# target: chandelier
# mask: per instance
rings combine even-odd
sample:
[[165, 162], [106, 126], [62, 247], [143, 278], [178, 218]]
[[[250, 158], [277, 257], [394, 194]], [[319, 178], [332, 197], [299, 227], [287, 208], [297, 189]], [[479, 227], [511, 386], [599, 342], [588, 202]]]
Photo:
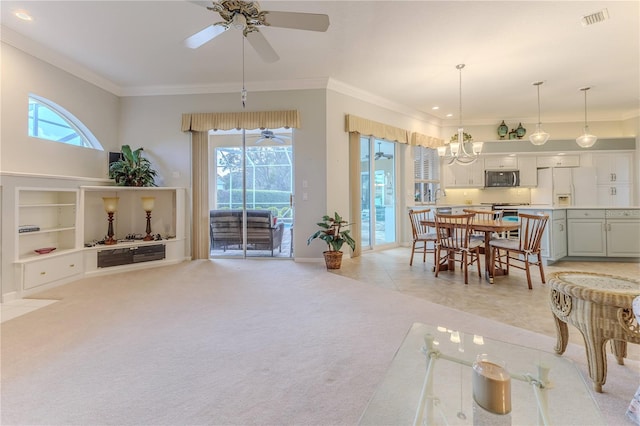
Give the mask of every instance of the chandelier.
[[454, 163], [462, 165], [469, 165], [475, 162], [480, 156], [483, 146], [483, 142], [471, 142], [470, 138], [465, 142], [465, 134], [462, 125], [462, 70], [466, 64], [459, 64], [455, 66], [459, 71], [459, 125], [457, 131], [457, 138], [455, 142], [451, 142], [447, 145], [438, 147], [438, 155], [443, 158], [445, 162], [449, 165]]
[[585, 105], [585, 124], [583, 129], [584, 133], [576, 139], [576, 143], [583, 148], [588, 148], [594, 145], [597, 140], [597, 136], [589, 134], [589, 128], [587, 122], [587, 92], [591, 87], [584, 87], [579, 90], [584, 91]]

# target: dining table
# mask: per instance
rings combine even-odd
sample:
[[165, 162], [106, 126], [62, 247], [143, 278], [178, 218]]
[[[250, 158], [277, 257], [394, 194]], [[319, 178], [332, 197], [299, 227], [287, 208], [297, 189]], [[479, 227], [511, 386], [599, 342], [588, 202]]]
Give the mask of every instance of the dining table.
[[[471, 230], [475, 232], [484, 232], [484, 238], [485, 273], [486, 278], [492, 285], [494, 281], [494, 274], [492, 274], [490, 262], [491, 253], [490, 242], [493, 234], [507, 234], [520, 228], [520, 222], [516, 221], [499, 219], [500, 220], [488, 220], [474, 219], [471, 223]], [[451, 261], [448, 263], [436, 265], [440, 271], [453, 269], [453, 262]], [[421, 221], [422, 224], [435, 229], [435, 218]], [[508, 273], [507, 269], [501, 268], [495, 268], [495, 276], [504, 275]]]

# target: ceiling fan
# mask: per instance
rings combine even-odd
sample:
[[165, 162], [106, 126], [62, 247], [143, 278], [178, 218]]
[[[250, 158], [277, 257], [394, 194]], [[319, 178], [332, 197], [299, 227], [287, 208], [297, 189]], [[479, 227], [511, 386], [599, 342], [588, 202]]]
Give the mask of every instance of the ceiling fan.
[[273, 131], [266, 129], [262, 130], [259, 138], [254, 143], [259, 144], [265, 141], [272, 141], [276, 142], [280, 144], [284, 144], [291, 139], [289, 136], [283, 135], [276, 135]]
[[204, 7], [219, 14], [224, 21], [217, 22], [205, 28], [184, 40], [186, 46], [193, 49], [200, 47], [231, 28], [241, 30], [251, 45], [265, 62], [275, 62], [280, 58], [258, 28], [267, 26], [285, 28], [324, 32], [329, 28], [329, 15], [320, 14], [276, 11], [261, 11], [257, 1], [231, 0], [223, 0], [219, 1], [190, 1]]
[[393, 155], [391, 154], [387, 154], [382, 151], [381, 150], [381, 143], [378, 143], [379, 147], [377, 152], [374, 155], [374, 160], [379, 160], [383, 158], [386, 159], [392, 159], [393, 157]]

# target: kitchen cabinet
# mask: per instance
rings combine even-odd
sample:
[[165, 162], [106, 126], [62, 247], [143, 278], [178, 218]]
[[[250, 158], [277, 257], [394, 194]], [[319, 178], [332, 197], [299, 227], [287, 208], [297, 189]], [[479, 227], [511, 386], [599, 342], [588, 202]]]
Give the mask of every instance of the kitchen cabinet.
[[605, 210], [596, 210], [586, 209], [584, 210], [569, 210], [567, 223], [568, 227], [568, 252], [569, 256], [582, 256], [607, 257], [605, 221]]
[[632, 194], [631, 185], [627, 184], [621, 184], [619, 185], [597, 185], [596, 194], [598, 206], [619, 207], [623, 207], [631, 205], [631, 200]]
[[628, 153], [599, 153], [591, 155], [591, 161], [596, 170], [597, 192], [597, 204], [603, 206], [624, 207], [632, 204], [633, 183], [633, 153]]
[[617, 257], [640, 257], [640, 210], [606, 210], [606, 228], [607, 250], [608, 256]]
[[518, 167], [517, 162], [517, 158], [514, 156], [488, 156], [484, 158], [484, 170], [516, 170]]
[[551, 155], [549, 156], [538, 156], [536, 160], [537, 168], [560, 167], [580, 167], [580, 157], [577, 155]]
[[638, 237], [640, 233], [640, 209], [605, 209], [586, 210], [568, 210], [568, 256], [619, 257], [640, 257], [640, 241]]
[[441, 168], [443, 175], [443, 181], [446, 188], [452, 188], [456, 187], [463, 188], [480, 188], [484, 187], [484, 161], [479, 159], [472, 164], [468, 165], [450, 164], [452, 165], [443, 165]]
[[592, 165], [596, 168], [597, 182], [600, 185], [610, 185], [627, 184], [631, 183], [631, 178], [633, 163], [633, 153], [602, 153], [602, 154], [592, 154]]
[[525, 187], [537, 187], [537, 161], [536, 157], [528, 156], [518, 156], [517, 159], [517, 169], [519, 170], [520, 180], [520, 186]]

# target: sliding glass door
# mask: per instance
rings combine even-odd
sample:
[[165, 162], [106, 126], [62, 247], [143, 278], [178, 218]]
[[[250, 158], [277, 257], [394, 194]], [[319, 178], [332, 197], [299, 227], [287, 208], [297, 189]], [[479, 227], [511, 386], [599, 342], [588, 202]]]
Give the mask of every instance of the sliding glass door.
[[360, 137], [361, 175], [361, 238], [363, 250], [378, 248], [396, 243], [396, 147], [395, 143], [372, 137]]
[[222, 133], [214, 132], [210, 139], [213, 146], [213, 172], [210, 199], [210, 225], [211, 257], [251, 257], [292, 258], [293, 209], [292, 205], [293, 185], [293, 149], [291, 129], [277, 129], [272, 131], [268, 130], [226, 132]]

